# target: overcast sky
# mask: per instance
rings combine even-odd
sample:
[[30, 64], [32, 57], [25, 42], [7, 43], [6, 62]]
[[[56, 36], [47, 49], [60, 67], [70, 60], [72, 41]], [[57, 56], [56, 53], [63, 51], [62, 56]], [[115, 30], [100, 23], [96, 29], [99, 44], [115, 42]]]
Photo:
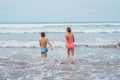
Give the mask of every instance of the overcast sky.
[[105, 21], [110, 22], [108, 21], [113, 22], [111, 21], [116, 22], [114, 21], [120, 22], [120, 0], [0, 0], [0, 22], [103, 22]]

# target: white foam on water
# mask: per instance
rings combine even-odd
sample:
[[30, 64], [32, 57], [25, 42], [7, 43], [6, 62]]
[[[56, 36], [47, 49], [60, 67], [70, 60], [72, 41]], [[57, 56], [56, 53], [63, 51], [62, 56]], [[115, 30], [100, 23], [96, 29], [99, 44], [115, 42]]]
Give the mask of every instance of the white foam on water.
[[[36, 41], [30, 41], [26, 42], [22, 41], [10, 40], [6, 41], [0, 41], [0, 47], [3, 48], [39, 48], [39, 43]], [[96, 41], [86, 41], [82, 42], [84, 41], [80, 42], [75, 42], [75, 46], [79, 46], [94, 47], [115, 47], [113, 48], [118, 47], [120, 47], [120, 41], [115, 42], [109, 41], [105, 41], [101, 39], [96, 39]], [[55, 41], [51, 43], [54, 45], [52, 46], [57, 47], [65, 47], [65, 42], [59, 41]]]
[[120, 33], [120, 23], [75, 23], [77, 24], [73, 23], [66, 24], [60, 23], [62, 24], [0, 24], [0, 33], [10, 33], [8, 34], [13, 33], [35, 33], [44, 32], [42, 31], [47, 32], [66, 32], [66, 28], [69, 26], [71, 27], [73, 32], [89, 33], [117, 33], [115, 32]]
[[[63, 48], [57, 48], [57, 50], [54, 55], [54, 53], [50, 53], [47, 58], [50, 57], [45, 63], [43, 63], [39, 60], [33, 59], [35, 60], [24, 60], [24, 63], [23, 60], [16, 61], [15, 59], [11, 59], [7, 60], [1, 59], [2, 64], [3, 63], [6, 63], [6, 67], [5, 65], [4, 68], [6, 70], [2, 71], [5, 73], [6, 72], [8, 74], [5, 74], [7, 77], [8, 78], [12, 80], [32, 80], [30, 79], [37, 80], [48, 80], [52, 79], [59, 80], [67, 79], [67, 80], [71, 79], [78, 80], [80, 79], [81, 80], [89, 79], [87, 80], [105, 80], [114, 79], [118, 80], [120, 79], [116, 76], [119, 75], [120, 68], [119, 70], [119, 63], [112, 61], [113, 60], [119, 60], [119, 58], [114, 56], [114, 59], [111, 60], [109, 57], [112, 55], [117, 54], [113, 52], [110, 53], [106, 52], [103, 51], [107, 49], [102, 48], [102, 50], [98, 50], [96, 53], [97, 48], [92, 49], [93, 51], [87, 50], [89, 48], [85, 48], [84, 51], [86, 51], [85, 53], [80, 50], [75, 53], [75, 63], [74, 65], [67, 62], [67, 54], [65, 57], [66, 52], [63, 52], [62, 55], [63, 57], [64, 55], [64, 61], [66, 61], [66, 63], [65, 64], [61, 64], [61, 53], [60, 55], [59, 49], [61, 49], [60, 51], [64, 51], [65, 49]], [[105, 54], [109, 56], [103, 60], [103, 58], [99, 55], [105, 56]], [[55, 59], [59, 61], [52, 60], [53, 56], [57, 57]], [[81, 57], [82, 55], [86, 55], [84, 54], [88, 55], [88, 57]], [[29, 48], [24, 54], [29, 51], [31, 50]], [[23, 49], [19, 49], [19, 51], [25, 50]], [[18, 55], [21, 55], [21, 52], [19, 52]], [[112, 62], [112, 64], [107, 64], [110, 62]], [[96, 57], [99, 56], [99, 58], [93, 58]], [[4, 78], [2, 79], [6, 79], [6, 77], [2, 77]], [[3, 73], [2, 76], [4, 76], [5, 75]], [[92, 57], [90, 56], [91, 55], [95, 57]], [[91, 53], [89, 56], [89, 54], [87, 53]], [[118, 71], [118, 72], [114, 72], [114, 71]], [[115, 49], [114, 49], [115, 51], [117, 50]], [[113, 53], [115, 54], [111, 54], [112, 53]], [[52, 57], [49, 56], [51, 55]], [[16, 49], [18, 49], [17, 47]], [[78, 49], [80, 49], [79, 47]], [[93, 52], [94, 50], [95, 52]], [[36, 55], [35, 53], [34, 55]], [[27, 56], [26, 54], [25, 56]], [[111, 49], [110, 50], [111, 52]], [[93, 54], [94, 53], [96, 54]], [[78, 56], [80, 57], [77, 57]], [[112, 74], [114, 75], [111, 75]]]

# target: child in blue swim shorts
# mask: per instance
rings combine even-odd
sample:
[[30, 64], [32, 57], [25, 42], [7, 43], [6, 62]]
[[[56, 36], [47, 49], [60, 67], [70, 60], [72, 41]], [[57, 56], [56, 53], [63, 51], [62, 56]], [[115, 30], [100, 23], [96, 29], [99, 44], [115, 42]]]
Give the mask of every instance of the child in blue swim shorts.
[[41, 39], [39, 40], [39, 44], [41, 48], [41, 52], [40, 50], [42, 60], [46, 60], [48, 50], [47, 45], [48, 43], [52, 49], [53, 49], [52, 45], [49, 41], [45, 36], [45, 32], [42, 32], [41, 35]]

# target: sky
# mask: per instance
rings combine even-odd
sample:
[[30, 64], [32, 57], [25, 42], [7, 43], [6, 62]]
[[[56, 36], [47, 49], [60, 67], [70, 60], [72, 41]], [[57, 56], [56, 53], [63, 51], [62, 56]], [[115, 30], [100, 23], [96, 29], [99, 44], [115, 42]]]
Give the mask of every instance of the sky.
[[0, 22], [120, 22], [120, 0], [0, 0]]

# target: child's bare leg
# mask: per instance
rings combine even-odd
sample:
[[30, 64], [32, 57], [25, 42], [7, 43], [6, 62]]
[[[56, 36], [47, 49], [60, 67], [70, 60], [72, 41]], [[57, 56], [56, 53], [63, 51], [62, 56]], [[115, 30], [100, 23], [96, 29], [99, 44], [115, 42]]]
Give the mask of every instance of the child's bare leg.
[[74, 64], [75, 60], [74, 59], [74, 47], [71, 51], [72, 55], [72, 62], [70, 63]]
[[42, 61], [45, 61], [46, 58], [44, 53], [42, 56]]
[[44, 61], [46, 61], [47, 53], [45, 53], [44, 56]]
[[47, 53], [45, 53], [45, 59], [47, 57]]
[[70, 62], [70, 49], [67, 49], [68, 58], [68, 62]]

